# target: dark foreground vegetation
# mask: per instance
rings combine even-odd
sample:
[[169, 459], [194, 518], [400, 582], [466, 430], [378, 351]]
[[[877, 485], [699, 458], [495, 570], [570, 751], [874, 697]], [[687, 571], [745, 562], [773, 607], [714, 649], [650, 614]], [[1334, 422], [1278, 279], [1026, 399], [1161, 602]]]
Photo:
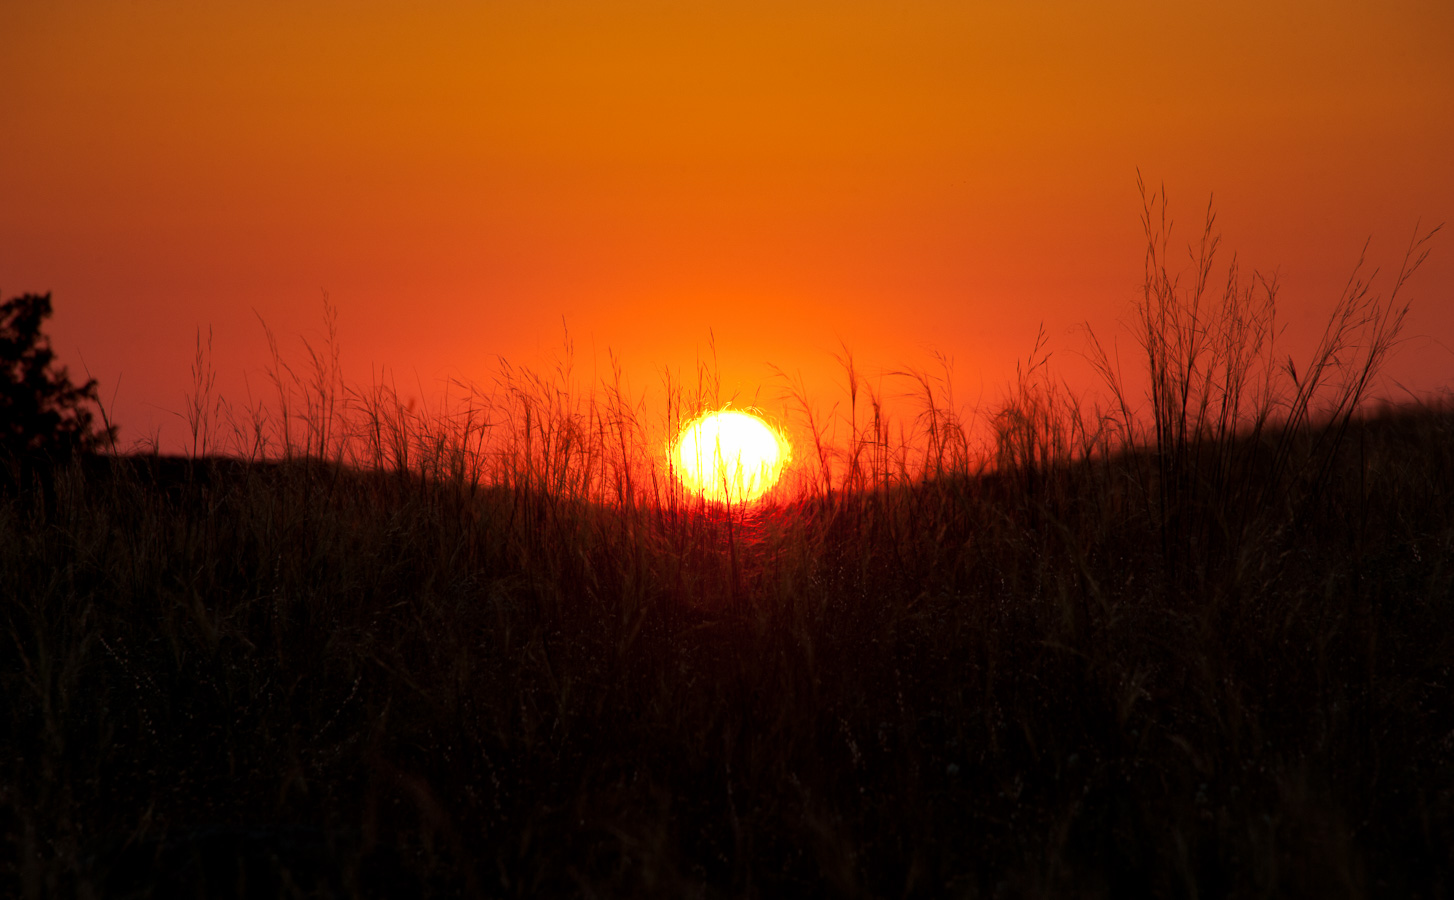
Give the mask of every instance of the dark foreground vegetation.
[[[474, 444], [469, 420], [438, 433], [371, 395], [352, 395], [365, 450], [329, 435], [330, 380], [320, 375], [291, 436], [244, 459], [83, 456], [60, 462], [0, 502], [0, 894], [31, 897], [444, 896], [1450, 896], [1454, 877], [1454, 412], [1434, 405], [1356, 415], [1372, 372], [1397, 332], [1398, 308], [1350, 286], [1312, 363], [1287, 367], [1270, 351], [1271, 305], [1236, 287], [1202, 306], [1206, 277], [1190, 288], [1163, 281], [1153, 239], [1142, 313], [1151, 410], [1138, 414], [1106, 364], [1116, 404], [1087, 413], [1032, 365], [997, 417], [993, 460], [972, 465], [954, 416], [928, 402], [912, 447], [889, 452], [884, 424], [853, 407], [851, 440], [791, 495], [746, 511], [694, 505], [609, 453], [628, 422], [516, 391], [505, 445]], [[255, 414], [237, 434], [280, 434]]]
[[1243, 542], [1202, 558], [1193, 545], [1173, 570], [1144, 507], [1107, 501], [1135, 467], [1125, 460], [1058, 473], [1053, 502], [1030, 502], [1014, 480], [986, 477], [778, 510], [737, 523], [735, 562], [721, 517], [666, 521], [658, 510], [602, 510], [528, 492], [477, 493], [306, 463], [273, 467], [95, 458], [57, 473], [54, 506], [15, 500], [0, 508], [4, 613], [4, 893], [34, 896], [786, 895], [1448, 895], [1454, 832], [1454, 415], [1425, 409], [1354, 423], [1336, 474], [1295, 520], [1272, 510]]

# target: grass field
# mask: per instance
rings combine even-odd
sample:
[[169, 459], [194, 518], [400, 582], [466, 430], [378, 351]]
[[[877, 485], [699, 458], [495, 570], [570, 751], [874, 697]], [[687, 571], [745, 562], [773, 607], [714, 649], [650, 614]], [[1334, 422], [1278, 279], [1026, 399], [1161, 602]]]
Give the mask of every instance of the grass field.
[[413, 414], [386, 392], [340, 390], [325, 348], [299, 378], [278, 362], [274, 413], [231, 411], [220, 426], [199, 365], [196, 457], [94, 456], [55, 467], [0, 504], [0, 723], [0, 892], [17, 896], [1450, 896], [1454, 870], [1454, 413], [1439, 405], [1368, 409], [1368, 385], [1399, 331], [1398, 290], [1381, 300], [1354, 280], [1312, 361], [1289, 366], [1272, 350], [1274, 286], [1167, 279], [1148, 205], [1148, 290], [1140, 306], [1150, 401], [1143, 410], [1104, 359], [1113, 402], [1097, 409], [1072, 397], [1034, 359], [990, 423], [995, 441], [979, 454], [955, 414], [927, 402], [906, 445], [853, 398], [849, 442], [799, 450], [807, 474], [762, 505], [730, 509], [685, 498], [643, 451], [651, 443], [610, 388], [577, 404], [526, 373], [481, 417]]

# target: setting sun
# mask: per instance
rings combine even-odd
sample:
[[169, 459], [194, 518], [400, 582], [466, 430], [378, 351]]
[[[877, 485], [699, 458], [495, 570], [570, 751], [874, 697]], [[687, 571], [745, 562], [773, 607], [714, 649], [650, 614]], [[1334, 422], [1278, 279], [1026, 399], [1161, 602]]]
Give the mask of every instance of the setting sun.
[[678, 477], [687, 488], [711, 501], [737, 503], [755, 501], [776, 484], [791, 453], [787, 440], [761, 418], [746, 412], [725, 410], [706, 413], [685, 426], [677, 439], [674, 451]]

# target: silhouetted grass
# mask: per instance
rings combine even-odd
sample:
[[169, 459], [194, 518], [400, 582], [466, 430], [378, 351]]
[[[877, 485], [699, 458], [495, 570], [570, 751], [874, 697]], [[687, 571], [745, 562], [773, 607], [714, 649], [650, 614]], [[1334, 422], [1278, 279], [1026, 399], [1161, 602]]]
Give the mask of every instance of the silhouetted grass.
[[[1150, 258], [1143, 318], [1153, 411], [1142, 419], [1109, 357], [1101, 357], [1115, 392], [1106, 410], [1071, 396], [1035, 355], [993, 422], [997, 441], [984, 455], [927, 375], [920, 420], [893, 426], [845, 356], [852, 396], [836, 426], [819, 416], [797, 480], [759, 506], [724, 510], [685, 498], [659, 460], [659, 436], [716, 400], [705, 375], [653, 431], [615, 379], [576, 397], [564, 368], [550, 377], [508, 369], [496, 390], [439, 410], [413, 410], [385, 386], [346, 389], [328, 347], [296, 374], [274, 354], [275, 403], [232, 410], [209, 395], [205, 355], [198, 353], [197, 458], [91, 457], [55, 472], [53, 496], [19, 495], [0, 504], [0, 581], [3, 586], [2, 890], [22, 896], [733, 896], [1350, 895], [1447, 896], [1454, 842], [1454, 413], [1437, 405], [1360, 414], [1372, 374], [1397, 333], [1399, 302], [1352, 289], [1311, 366], [1288, 366], [1270, 351], [1272, 296], [1229, 289], [1206, 315], [1204, 275], [1186, 292], [1167, 276], [1164, 255]], [[201, 456], [222, 434], [234, 458]]]

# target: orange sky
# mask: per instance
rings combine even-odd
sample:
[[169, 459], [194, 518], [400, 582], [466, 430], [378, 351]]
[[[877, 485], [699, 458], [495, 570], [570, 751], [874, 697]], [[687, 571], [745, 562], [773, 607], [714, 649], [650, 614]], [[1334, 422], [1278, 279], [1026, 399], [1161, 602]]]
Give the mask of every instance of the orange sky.
[[[1214, 191], [1227, 245], [1249, 266], [1281, 271], [1283, 318], [1297, 334], [1334, 300], [1367, 236], [1376, 262], [1394, 267], [1415, 225], [1454, 218], [1454, 10], [1447, 1], [1372, 3], [723, 2], [219, 3], [137, 1], [0, 4], [0, 292], [54, 291], [53, 341], [63, 361], [98, 376], [128, 439], [155, 434], [177, 447], [196, 329], [213, 326], [220, 388], [236, 396], [265, 360], [260, 314], [283, 337], [320, 334], [323, 291], [338, 305], [345, 367], [358, 376], [385, 364], [428, 392], [446, 376], [488, 381], [499, 355], [528, 365], [548, 361], [568, 326], [583, 370], [615, 349], [636, 389], [656, 386], [663, 366], [688, 369], [713, 332], [726, 389], [744, 399], [777, 397], [771, 362], [826, 392], [840, 340], [872, 371], [927, 365], [934, 350], [954, 357], [962, 401], [996, 398], [1043, 323], [1068, 366], [1083, 345], [1077, 322], [1113, 334], [1141, 280], [1136, 168], [1167, 186], [1187, 240]], [[1446, 237], [1417, 281], [1408, 342], [1390, 373], [1417, 392], [1449, 386], [1454, 368], [1454, 251]]]

